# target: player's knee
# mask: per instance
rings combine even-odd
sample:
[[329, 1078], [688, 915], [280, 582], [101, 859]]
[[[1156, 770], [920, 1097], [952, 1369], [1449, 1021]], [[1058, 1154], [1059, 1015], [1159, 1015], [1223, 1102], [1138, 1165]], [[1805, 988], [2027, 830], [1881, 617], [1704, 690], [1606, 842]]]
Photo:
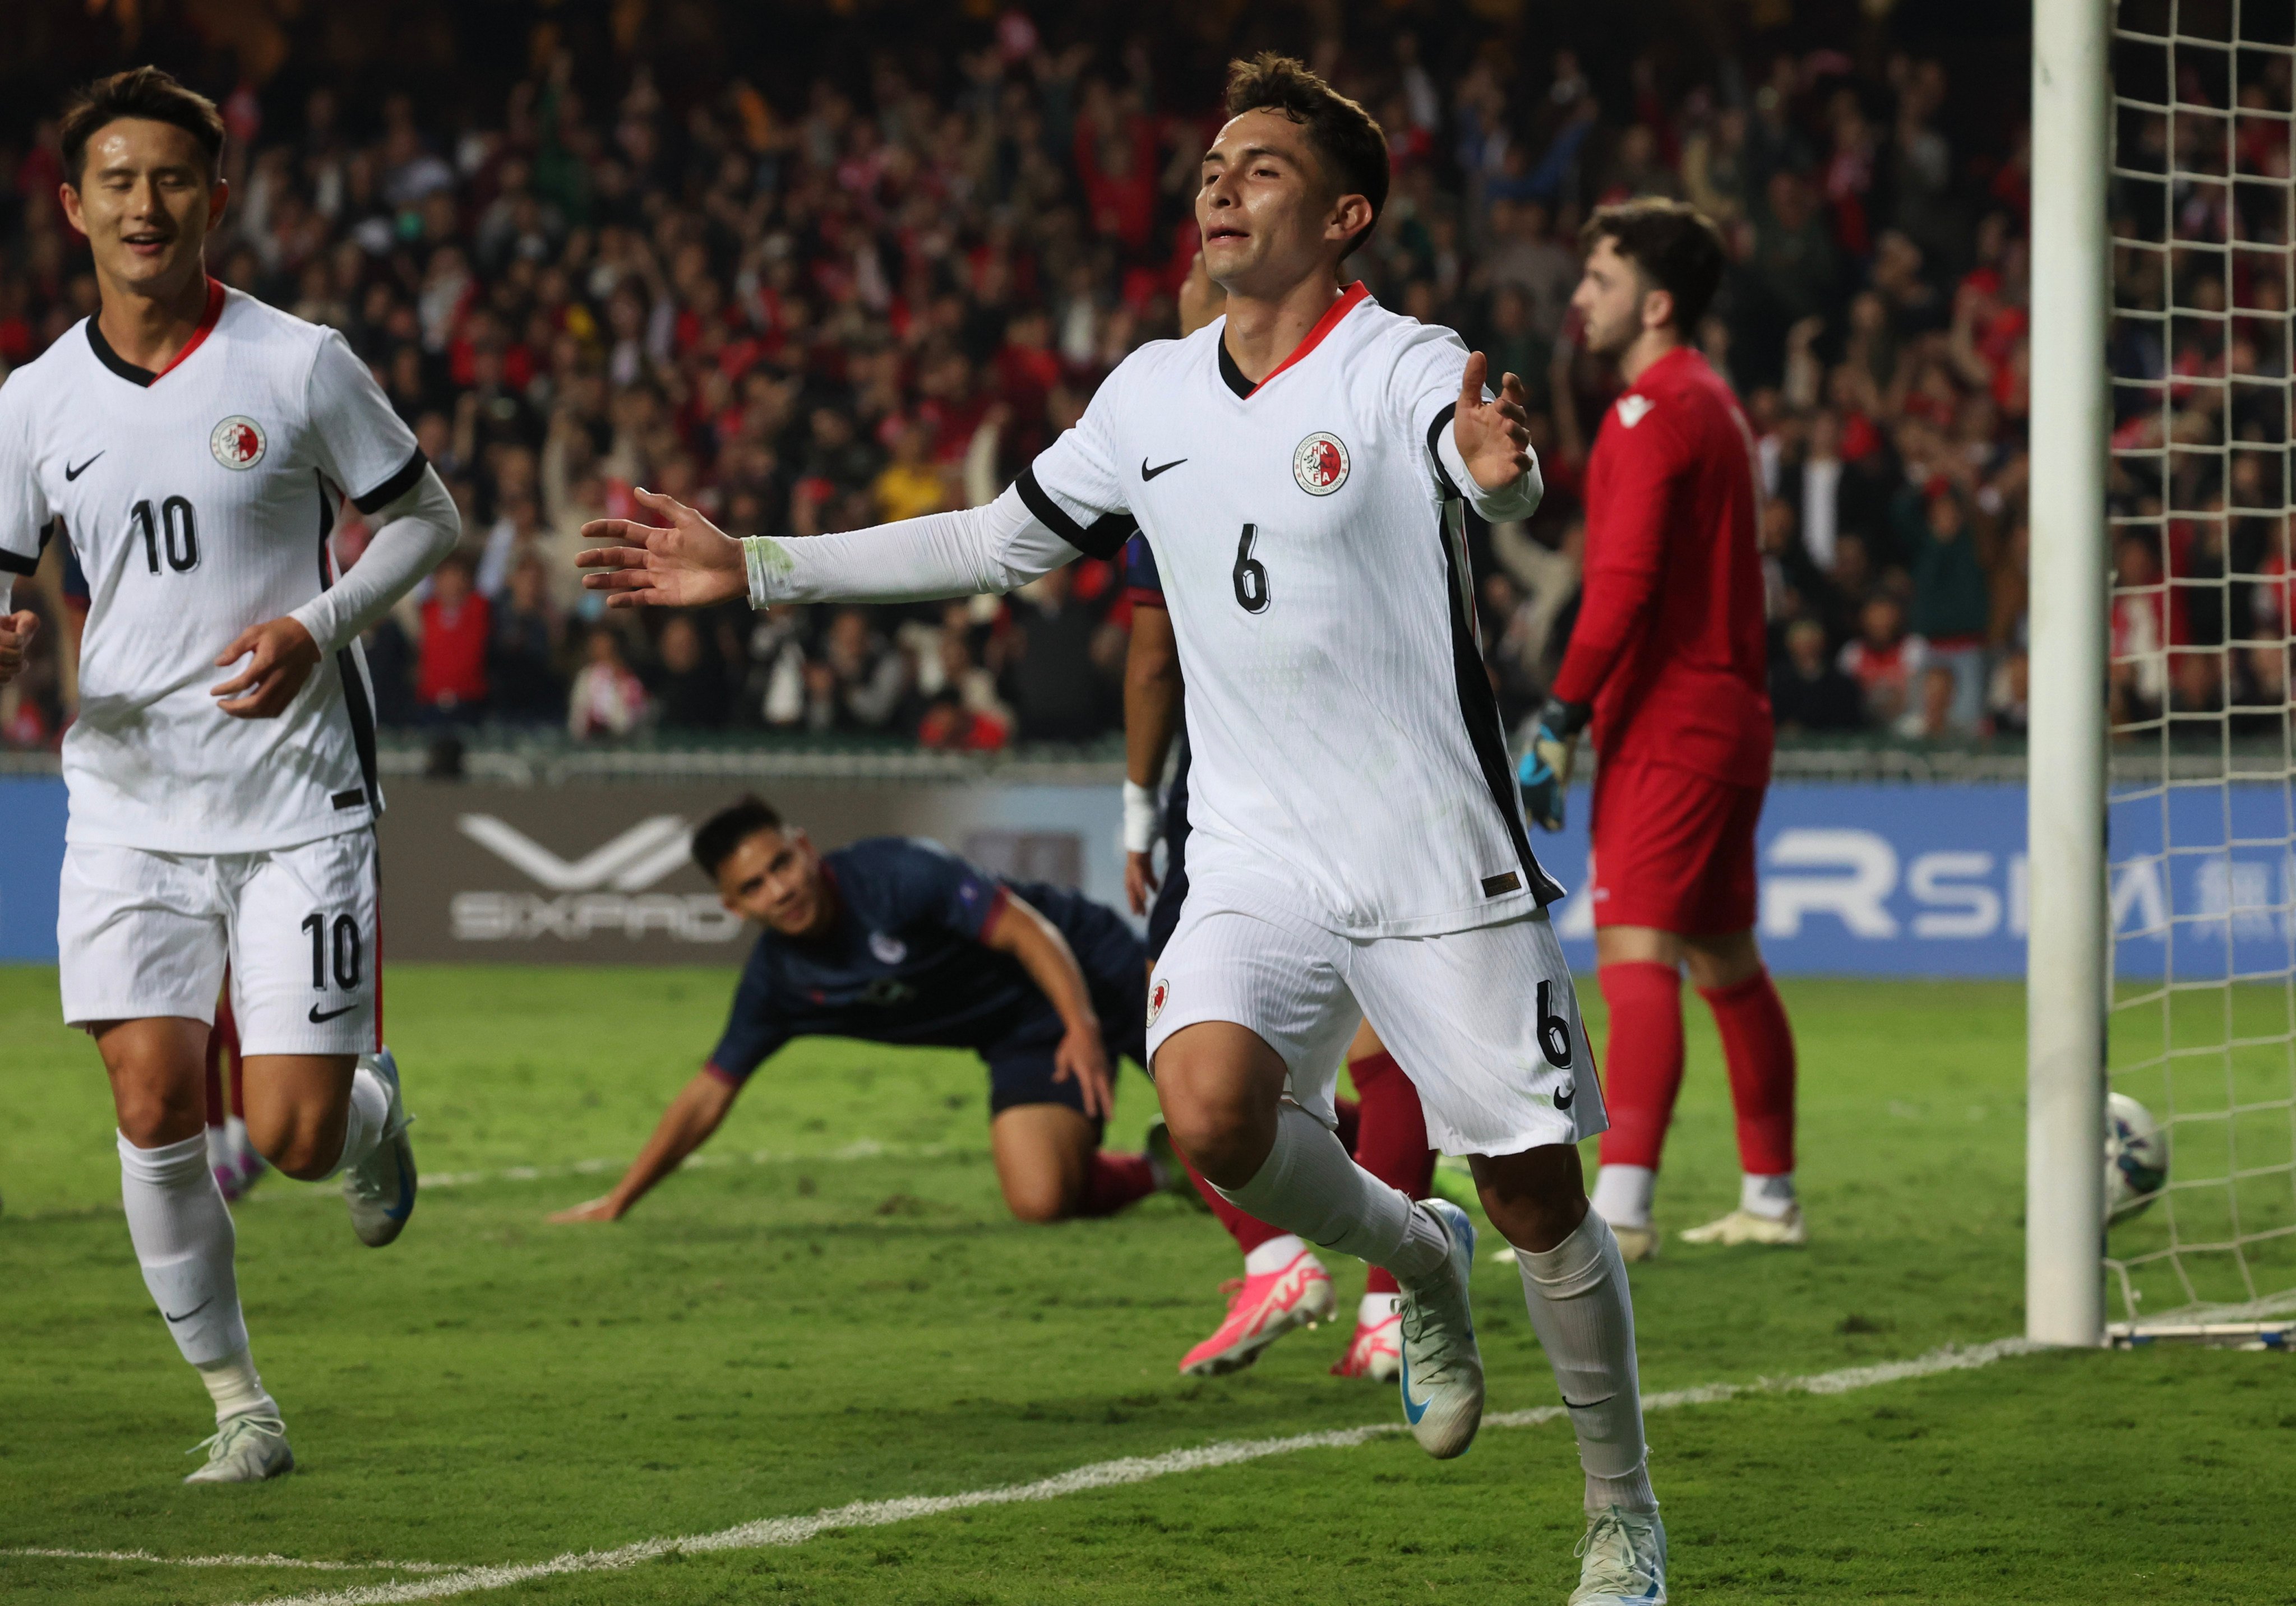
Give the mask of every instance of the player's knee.
[[1472, 1161], [1479, 1193], [1488, 1217], [1505, 1239], [1517, 1248], [1540, 1253], [1554, 1249], [1576, 1230], [1588, 1208], [1576, 1147], [1558, 1143], [1505, 1157], [1478, 1157]]
[[1006, 1195], [1009, 1210], [1016, 1220], [1029, 1225], [1049, 1225], [1068, 1219], [1076, 1213], [1071, 1203], [1056, 1184], [1007, 1187]]
[[170, 1097], [165, 1089], [151, 1086], [115, 1085], [115, 1110], [118, 1129], [134, 1147], [147, 1149], [160, 1147], [197, 1135], [204, 1129], [204, 1114], [197, 1108], [179, 1099]]

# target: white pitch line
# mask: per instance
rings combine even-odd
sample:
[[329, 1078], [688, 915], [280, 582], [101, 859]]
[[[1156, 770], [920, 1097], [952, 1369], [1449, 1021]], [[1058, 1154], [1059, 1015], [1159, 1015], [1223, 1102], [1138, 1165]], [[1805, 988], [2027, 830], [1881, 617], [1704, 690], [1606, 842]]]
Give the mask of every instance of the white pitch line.
[[[373, 1585], [253, 1602], [246, 1606], [388, 1606], [496, 1589], [545, 1577], [625, 1569], [669, 1553], [693, 1553], [798, 1545], [828, 1530], [879, 1527], [979, 1507], [1052, 1500], [1089, 1490], [1142, 1483], [1169, 1475], [1205, 1471], [1310, 1449], [1352, 1447], [1405, 1430], [1400, 1422], [1390, 1422], [1255, 1440], [1220, 1442], [1152, 1456], [1128, 1457], [1089, 1464], [1040, 1480], [949, 1495], [857, 1502], [808, 1515], [759, 1520], [706, 1535], [644, 1540], [607, 1551], [569, 1552], [544, 1561], [470, 1567], [414, 1582]], [[1833, 1395], [1898, 1381], [1978, 1368], [2042, 1348], [2022, 1338], [1972, 1346], [1948, 1345], [1913, 1359], [1742, 1384], [1718, 1383], [1651, 1395], [1643, 1401], [1645, 1412], [1716, 1403], [1749, 1396], [1790, 1392]], [[1562, 1418], [1564, 1407], [1553, 1405], [1485, 1417], [1485, 1428], [1527, 1428]]]
[[331, 1572], [394, 1570], [427, 1574], [447, 1573], [462, 1569], [455, 1564], [421, 1561], [381, 1561], [365, 1562], [299, 1559], [274, 1554], [171, 1557], [144, 1551], [94, 1551], [29, 1546], [0, 1551], [0, 1554], [36, 1558], [154, 1563], [185, 1568], [266, 1568]]

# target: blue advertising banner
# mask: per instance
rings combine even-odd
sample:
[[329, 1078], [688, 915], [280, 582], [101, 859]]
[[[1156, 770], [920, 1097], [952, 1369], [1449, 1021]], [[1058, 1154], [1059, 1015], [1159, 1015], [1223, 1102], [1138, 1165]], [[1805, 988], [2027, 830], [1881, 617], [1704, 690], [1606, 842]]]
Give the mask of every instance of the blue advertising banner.
[[65, 784], [57, 777], [11, 777], [0, 780], [0, 962], [53, 962], [56, 956], [56, 914], [67, 807]]
[[[1759, 831], [1759, 938], [1779, 974], [2013, 978], [2022, 973], [2028, 905], [2023, 787], [1984, 784], [1818, 783], [1774, 786]], [[686, 797], [625, 785], [500, 791], [398, 783], [383, 836], [394, 950], [406, 957], [616, 962], [641, 956], [629, 910], [603, 903], [660, 893], [683, 860], [682, 840], [647, 859], [644, 876], [618, 858], [586, 881], [579, 873], [601, 849], [578, 829], [560, 843], [535, 807], [596, 833], [696, 817], [722, 800], [716, 787]], [[2123, 978], [2279, 977], [2296, 954], [2296, 832], [2283, 787], [2206, 785], [2117, 799], [2111, 811], [2111, 905]], [[816, 784], [775, 791], [825, 844], [885, 830], [937, 836], [998, 871], [1064, 882], [1119, 906], [1122, 899], [1116, 788], [987, 783], [974, 786], [849, 789]], [[0, 789], [0, 961], [53, 961], [56, 890], [65, 817], [64, 786], [53, 778], [9, 778]], [[572, 941], [562, 930], [505, 932], [486, 925], [487, 900], [576, 901], [621, 936], [617, 943]], [[1588, 795], [1574, 793], [1564, 833], [1533, 835], [1542, 863], [1574, 893], [1587, 884]], [[1556, 910], [1558, 930], [1575, 966], [1593, 967], [1592, 904], [1573, 895]], [[698, 880], [683, 892], [718, 913]], [[549, 840], [529, 852], [520, 832]], [[567, 790], [596, 794], [578, 807]]]

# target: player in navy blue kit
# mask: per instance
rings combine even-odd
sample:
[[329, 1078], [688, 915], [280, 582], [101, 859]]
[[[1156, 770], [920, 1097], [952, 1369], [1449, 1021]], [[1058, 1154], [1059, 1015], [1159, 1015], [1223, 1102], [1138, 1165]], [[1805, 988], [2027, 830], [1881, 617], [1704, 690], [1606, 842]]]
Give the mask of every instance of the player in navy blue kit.
[[694, 834], [693, 856], [729, 908], [766, 927], [746, 964], [724, 1035], [703, 1069], [670, 1105], [647, 1144], [611, 1193], [554, 1217], [556, 1221], [614, 1220], [709, 1137], [756, 1069], [794, 1037], [824, 1036], [974, 1050], [989, 1068], [992, 1151], [1004, 1199], [1017, 1218], [1038, 1223], [1111, 1213], [1175, 1181], [1151, 1157], [1101, 1151], [1101, 1127], [1112, 1105], [1112, 1068], [1120, 1055], [1144, 1064], [1146, 950], [1116, 913], [1062, 888], [997, 880], [925, 839], [877, 837], [824, 855], [765, 802], [748, 797], [708, 820]]

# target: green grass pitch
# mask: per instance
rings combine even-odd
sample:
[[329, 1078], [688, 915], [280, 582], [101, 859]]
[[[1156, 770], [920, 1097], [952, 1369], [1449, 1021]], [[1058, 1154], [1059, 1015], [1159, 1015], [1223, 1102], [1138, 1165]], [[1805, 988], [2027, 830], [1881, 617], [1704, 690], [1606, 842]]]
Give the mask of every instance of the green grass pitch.
[[[285, 1407], [302, 1471], [273, 1485], [193, 1490], [177, 1483], [208, 1409], [140, 1286], [119, 1212], [108, 1102], [93, 1048], [56, 1024], [53, 971], [0, 971], [0, 1547], [463, 1564], [527, 1561], [890, 1496], [960, 1494], [1128, 1455], [1394, 1419], [1392, 1389], [1328, 1377], [1342, 1334], [1295, 1334], [1234, 1379], [1190, 1383], [1174, 1363], [1217, 1319], [1233, 1250], [1207, 1217], [1160, 1199], [1112, 1221], [1028, 1229], [1004, 1218], [986, 1159], [984, 1077], [968, 1056], [829, 1043], [797, 1046], [759, 1076], [709, 1153], [617, 1226], [549, 1227], [543, 1214], [603, 1189], [578, 1162], [624, 1159], [715, 1038], [730, 973], [405, 968], [390, 972], [388, 1008], [430, 1189], [398, 1247], [361, 1250], [332, 1192], [268, 1178], [238, 1211], [242, 1286], [258, 1364]], [[1834, 1396], [1769, 1395], [1652, 1415], [1653, 1470], [1673, 1539], [1674, 1599], [1687, 1602], [2296, 1602], [2296, 1375], [2285, 1356], [2158, 1351], [2038, 1356]], [[1560, 1602], [1574, 1580], [1578, 1477], [1566, 1423], [1488, 1432], [1466, 1458], [1438, 1465], [1398, 1437], [1029, 1504], [828, 1533], [796, 1546], [676, 1556], [455, 1597], [517, 1603], [1391, 1602]], [[2021, 996], [2013, 987], [1836, 982], [1788, 986], [1803, 1062], [1801, 1176], [1816, 1241], [1805, 1252], [1695, 1250], [1676, 1242], [1634, 1275], [1646, 1391], [1820, 1372], [2021, 1331]], [[415, 1580], [413, 1576], [4, 1555], [0, 1592], [12, 1603], [243, 1602]], [[1736, 1181], [1718, 1052], [1693, 997], [1690, 1071], [1660, 1203], [1669, 1230], [1727, 1209]], [[1484, 1258], [1476, 1282], [1494, 1412], [1554, 1401], [1512, 1269]], [[1146, 1081], [1125, 1072], [1113, 1141], [1136, 1143], [1153, 1105]], [[1336, 1266], [1345, 1304], [1361, 1269]]]

